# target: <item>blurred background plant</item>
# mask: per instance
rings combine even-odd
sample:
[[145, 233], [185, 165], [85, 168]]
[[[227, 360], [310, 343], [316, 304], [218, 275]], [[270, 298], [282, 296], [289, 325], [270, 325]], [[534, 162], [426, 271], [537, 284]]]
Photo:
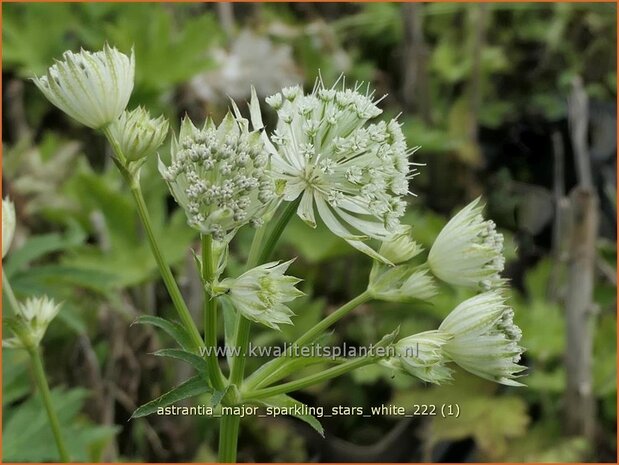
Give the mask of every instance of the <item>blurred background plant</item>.
[[[84, 461], [213, 461], [214, 423], [207, 418], [153, 416], [126, 422], [135, 408], [183, 379], [185, 367], [148, 355], [166, 345], [163, 336], [142, 325], [129, 326], [137, 315], [171, 313], [128, 191], [114, 171], [103, 139], [78, 126], [48, 103], [27, 78], [43, 72], [65, 49], [98, 49], [107, 41], [124, 51], [136, 50], [136, 84], [130, 107], [141, 103], [169, 118], [174, 126], [186, 112], [198, 120], [210, 114], [218, 121], [226, 112], [230, 95], [243, 109], [252, 83], [262, 97], [295, 82], [311, 88], [319, 70], [326, 84], [345, 72], [348, 81], [365, 80], [389, 97], [383, 102], [387, 114], [400, 114], [410, 145], [420, 145], [416, 160], [427, 164], [411, 186], [415, 194], [407, 220], [426, 250], [450, 213], [481, 193], [488, 199], [488, 213], [507, 237], [508, 272], [529, 373], [526, 390], [500, 386], [457, 372], [455, 384], [437, 387], [372, 367], [335, 381], [299, 393], [299, 399], [311, 405], [346, 406], [460, 404], [459, 419], [338, 416], [324, 419], [325, 440], [298, 420], [246, 418], [242, 424], [239, 461], [616, 461], [616, 4], [391, 4], [173, 4], [3, 4], [3, 192], [16, 203], [18, 231], [4, 268], [19, 298], [46, 294], [65, 304], [43, 343], [50, 382], [73, 458]], [[364, 289], [371, 263], [322, 227], [312, 231], [294, 219], [280, 246], [298, 257], [290, 272], [304, 278], [305, 298], [295, 304], [295, 325], [280, 333], [258, 332], [256, 344], [269, 345], [292, 341], [324, 315]], [[27, 364], [20, 353], [3, 351], [3, 461], [41, 461], [57, 459], [38, 397], [32, 393]], [[187, 247], [198, 248], [197, 240], [157, 173], [154, 159], [143, 168], [143, 187], [155, 226], [192, 309], [198, 312], [202, 289]], [[445, 285], [433, 306], [419, 307], [411, 319], [411, 304], [371, 303], [339, 323], [330, 343], [366, 345], [399, 324], [404, 335], [434, 328], [463, 296]], [[240, 265], [248, 251], [251, 233], [241, 230], [247, 237], [231, 255]], [[267, 127], [275, 115], [266, 112]]]

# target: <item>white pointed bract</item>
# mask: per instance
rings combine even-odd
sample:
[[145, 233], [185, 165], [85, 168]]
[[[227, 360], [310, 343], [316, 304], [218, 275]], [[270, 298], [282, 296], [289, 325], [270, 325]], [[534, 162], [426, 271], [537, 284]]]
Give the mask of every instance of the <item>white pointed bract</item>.
[[290, 317], [295, 314], [285, 304], [305, 294], [294, 286], [302, 280], [284, 274], [293, 260], [284, 263], [272, 262], [254, 268], [244, 273], [236, 279], [227, 278], [217, 285], [219, 294], [225, 293], [232, 302], [237, 310], [248, 319], [278, 330], [280, 324], [292, 324]]
[[248, 223], [257, 226], [262, 224], [264, 216], [271, 212], [276, 203], [275, 181], [269, 171], [269, 159], [259, 132], [249, 132], [247, 120], [228, 113], [218, 128], [209, 118], [200, 130], [187, 118], [183, 119], [179, 137], [172, 140], [172, 164], [167, 168], [160, 160], [159, 170], [176, 200], [186, 212], [189, 225], [197, 229], [203, 234], [211, 234], [216, 240], [222, 240], [229, 233]]
[[15, 331], [15, 336], [9, 339], [3, 341], [3, 347], [12, 348], [21, 348], [30, 349], [39, 345], [44, 336], [47, 329], [52, 320], [56, 317], [60, 309], [60, 305], [55, 303], [52, 299], [45, 296], [40, 298], [29, 298], [24, 303], [20, 304], [17, 312], [12, 318], [15, 322], [19, 330]]
[[434, 280], [427, 270], [419, 267], [405, 265], [401, 265], [393, 267], [374, 262], [369, 281], [368, 290], [374, 299], [395, 302], [407, 302], [417, 300], [427, 301], [436, 295], [437, 289]]
[[449, 360], [445, 355], [443, 351], [443, 346], [451, 339], [451, 335], [438, 331], [427, 331], [425, 332], [406, 337], [398, 341], [395, 345], [397, 357], [390, 360], [389, 362], [392, 366], [400, 369], [427, 382], [438, 384], [452, 379], [452, 370], [444, 366]]
[[428, 264], [435, 275], [442, 280], [450, 284], [483, 290], [488, 290], [500, 287], [504, 282], [500, 275], [504, 268], [503, 245], [503, 236], [497, 232], [494, 222], [484, 219], [482, 215], [483, 205], [478, 198], [465, 207], [451, 219], [438, 235], [428, 255]]
[[[384, 262], [390, 263], [364, 241], [371, 239], [384, 240], [397, 230], [400, 218], [404, 213], [406, 204], [403, 198], [408, 192], [408, 181], [414, 174], [408, 159], [414, 150], [408, 149], [399, 124], [394, 118], [388, 122], [381, 121], [374, 124], [367, 123], [382, 113], [370, 92], [360, 93], [361, 85], [348, 89], [325, 88], [319, 78], [311, 94], [305, 95], [299, 86], [289, 87], [265, 100], [278, 112], [278, 125], [267, 145], [271, 152], [274, 172], [286, 182], [284, 200], [291, 201], [301, 198], [297, 212], [299, 217], [312, 227], [316, 226], [315, 209], [326, 226], [333, 232], [361, 251]], [[257, 107], [255, 98], [252, 106]]]
[[126, 107], [134, 86], [134, 55], [132, 50], [130, 57], [124, 54], [106, 44], [102, 51], [92, 52], [82, 50], [78, 53], [68, 51], [63, 54], [63, 61], [58, 61], [49, 68], [46, 75], [32, 78], [34, 82], [50, 102], [79, 122], [93, 129], [103, 128], [118, 118]]
[[506, 385], [520, 386], [523, 385], [513, 379], [526, 368], [518, 364], [524, 349], [518, 345], [522, 334], [519, 327], [513, 323], [513, 310], [505, 304], [505, 299], [498, 291], [489, 291], [466, 300], [456, 307], [445, 319], [439, 327], [439, 331], [453, 336], [443, 347], [444, 351], [453, 361], [466, 370], [480, 377]]
[[110, 133], [114, 139], [118, 144], [123, 156], [129, 161], [136, 161], [154, 153], [162, 144], [166, 137], [168, 132], [168, 121], [162, 116], [155, 118], [151, 118], [149, 112], [141, 107], [139, 107], [131, 111], [124, 111], [110, 126]]
[[15, 209], [13, 202], [8, 197], [2, 200], [2, 258], [5, 257], [9, 249], [13, 238], [16, 225]]

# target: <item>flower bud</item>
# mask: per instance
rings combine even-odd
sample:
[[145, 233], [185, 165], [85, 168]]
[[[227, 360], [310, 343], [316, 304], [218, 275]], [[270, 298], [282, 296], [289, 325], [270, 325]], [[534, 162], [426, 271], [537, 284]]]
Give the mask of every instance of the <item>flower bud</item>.
[[93, 52], [83, 50], [79, 53], [65, 52], [62, 59], [49, 68], [46, 75], [33, 78], [33, 82], [51, 103], [85, 126], [95, 129], [103, 128], [117, 119], [126, 107], [134, 86], [134, 59], [133, 50], [130, 57], [105, 44], [103, 51]]
[[229, 277], [212, 287], [217, 289], [217, 294], [224, 294], [230, 299], [237, 310], [248, 319], [278, 330], [280, 324], [292, 324], [290, 317], [295, 314], [285, 304], [305, 294], [294, 286], [302, 280], [296, 277], [284, 275], [293, 260], [284, 263], [272, 262], [253, 268], [235, 279]]
[[12, 203], [8, 197], [2, 200], [2, 258], [5, 257], [10, 247], [14, 234], [16, 223], [15, 211], [13, 201]]
[[480, 377], [502, 384], [516, 386], [523, 385], [513, 379], [526, 368], [518, 364], [524, 349], [518, 345], [522, 334], [519, 327], [513, 323], [513, 310], [505, 304], [505, 299], [498, 291], [489, 291], [464, 301], [459, 305], [447, 316], [439, 327], [439, 331], [453, 336], [443, 347], [445, 354], [452, 360], [466, 370]]
[[436, 295], [437, 289], [433, 279], [429, 274], [427, 270], [415, 266], [403, 265], [392, 267], [379, 263], [375, 261], [370, 276], [368, 290], [374, 299], [395, 302], [408, 302], [418, 300], [429, 300]]
[[428, 263], [434, 275], [447, 283], [482, 290], [488, 290], [500, 287], [504, 282], [500, 275], [504, 268], [503, 245], [503, 236], [496, 232], [495, 224], [491, 221], [485, 221], [481, 213], [483, 209], [479, 197], [468, 205], [453, 217], [441, 231], [437, 237], [428, 255]]
[[16, 314], [8, 319], [8, 325], [13, 331], [14, 337], [3, 341], [3, 347], [10, 348], [18, 348], [31, 349], [39, 345], [44, 336], [48, 326], [58, 313], [61, 307], [52, 300], [45, 296], [41, 298], [30, 298], [18, 307]]
[[404, 263], [410, 260], [423, 251], [422, 247], [412, 239], [411, 233], [412, 229], [410, 225], [403, 225], [398, 231], [382, 243], [379, 253], [394, 264]]
[[148, 156], [155, 152], [162, 144], [166, 137], [168, 132], [168, 121], [162, 116], [155, 119], [150, 117], [150, 113], [141, 106], [131, 111], [124, 111], [117, 120], [110, 125], [110, 133], [113, 138], [118, 144], [123, 156], [129, 161], [136, 161]]
[[427, 382], [438, 384], [452, 379], [451, 374], [452, 370], [446, 367], [445, 363], [449, 362], [443, 351], [443, 347], [453, 336], [439, 331], [427, 331], [404, 338], [397, 342], [395, 346], [397, 357], [393, 358], [387, 362], [390, 365]]

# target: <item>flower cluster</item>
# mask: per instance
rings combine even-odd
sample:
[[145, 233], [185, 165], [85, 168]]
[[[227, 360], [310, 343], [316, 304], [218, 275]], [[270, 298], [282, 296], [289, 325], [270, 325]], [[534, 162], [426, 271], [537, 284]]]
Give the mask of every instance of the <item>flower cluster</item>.
[[131, 111], [124, 111], [117, 120], [110, 125], [110, 132], [113, 138], [118, 144], [122, 154], [126, 160], [131, 162], [139, 160], [153, 153], [160, 147], [168, 133], [168, 121], [162, 116], [155, 119], [150, 117], [150, 113], [141, 106]]
[[48, 326], [58, 313], [60, 309], [60, 305], [56, 304], [53, 300], [45, 296], [40, 298], [29, 298], [22, 304], [20, 304], [14, 316], [7, 319], [7, 323], [12, 330], [15, 336], [3, 341], [3, 347], [10, 348], [18, 348], [31, 349], [39, 345], [44, 336]]
[[364, 242], [369, 238], [383, 240], [398, 228], [400, 218], [404, 213], [406, 204], [403, 198], [409, 191], [408, 182], [413, 175], [408, 158], [415, 150], [408, 149], [399, 124], [396, 120], [366, 124], [382, 113], [370, 92], [360, 93], [360, 84], [353, 89], [325, 88], [319, 79], [311, 95], [305, 95], [299, 86], [284, 88], [281, 92], [267, 98], [266, 102], [278, 112], [278, 123], [271, 140], [273, 170], [286, 184], [284, 200], [292, 201], [301, 196], [297, 214], [312, 227], [316, 226], [314, 205], [323, 221], [332, 232], [348, 241], [352, 246], [377, 259], [387, 262], [389, 261]]
[[285, 304], [305, 294], [294, 286], [302, 280], [284, 274], [292, 262], [291, 260], [284, 263], [271, 262], [254, 268], [246, 272], [236, 279], [227, 278], [214, 286], [213, 295], [225, 294], [232, 302], [237, 310], [241, 312], [248, 319], [278, 330], [280, 324], [292, 324], [290, 317], [295, 314]]
[[275, 182], [269, 171], [269, 158], [259, 133], [249, 131], [247, 121], [229, 113], [217, 128], [211, 119], [207, 120], [203, 128], [199, 129], [186, 117], [182, 123], [178, 141], [175, 137], [172, 142], [172, 164], [167, 168], [160, 160], [159, 169], [176, 200], [186, 212], [189, 224], [204, 234], [212, 234], [215, 239], [222, 240], [226, 234], [248, 223], [258, 227], [262, 223], [262, 219], [276, 204]]
[[505, 298], [497, 291], [489, 291], [466, 300], [460, 304], [446, 317], [437, 330], [419, 334], [403, 339], [396, 344], [399, 356], [389, 361], [390, 365], [429, 382], [439, 383], [450, 379], [450, 370], [443, 365], [451, 361], [473, 374], [498, 383], [514, 386], [522, 386], [514, 379], [526, 368], [518, 364], [523, 350], [519, 345], [521, 330], [513, 321], [513, 310], [505, 304]]
[[62, 60], [50, 67], [46, 75], [33, 78], [33, 81], [50, 102], [76, 120], [88, 127], [95, 129], [101, 129], [115, 120], [125, 109], [133, 89], [134, 81], [134, 55], [127, 56], [106, 44], [103, 50], [94, 53], [83, 50], [79, 53], [65, 52]]
[[14, 234], [16, 223], [14, 204], [8, 198], [2, 199], [2, 258], [5, 257], [10, 247]]
[[435, 275], [442, 280], [450, 284], [483, 290], [488, 290], [502, 286], [504, 282], [500, 275], [503, 270], [505, 261], [503, 254], [503, 236], [496, 231], [496, 227], [493, 221], [484, 219], [482, 215], [483, 205], [478, 198], [465, 207], [451, 219], [438, 235], [428, 255], [428, 264]]

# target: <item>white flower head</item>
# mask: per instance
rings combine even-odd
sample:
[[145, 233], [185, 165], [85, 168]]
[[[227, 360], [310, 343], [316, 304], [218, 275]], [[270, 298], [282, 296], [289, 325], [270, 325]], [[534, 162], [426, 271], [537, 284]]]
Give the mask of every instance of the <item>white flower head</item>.
[[379, 250], [379, 253], [388, 260], [394, 264], [404, 263], [410, 260], [423, 251], [423, 249], [417, 242], [413, 240], [411, 232], [412, 231], [412, 227], [408, 225], [403, 225], [389, 237], [384, 240]]
[[162, 116], [156, 118], [151, 118], [149, 112], [142, 107], [138, 107], [131, 111], [124, 111], [110, 126], [110, 132], [113, 138], [119, 145], [121, 152], [127, 161], [136, 161], [148, 156], [155, 152], [162, 144], [166, 137], [168, 132], [168, 121]]
[[9, 249], [13, 238], [16, 225], [15, 209], [13, 202], [8, 197], [2, 200], [2, 258], [5, 257]]
[[393, 267], [376, 262], [374, 262], [369, 281], [368, 290], [374, 299], [395, 302], [408, 302], [418, 300], [428, 301], [437, 294], [437, 288], [433, 279], [428, 270], [408, 265], [401, 265]]
[[450, 284], [483, 290], [487, 290], [500, 287], [504, 282], [500, 275], [504, 268], [505, 260], [503, 254], [503, 236], [497, 232], [494, 222], [484, 219], [482, 215], [483, 205], [478, 198], [472, 202], [455, 215], [439, 233], [428, 255], [428, 263], [433, 273], [442, 280]]
[[15, 315], [12, 319], [15, 336], [7, 340], [3, 341], [3, 347], [12, 348], [29, 348], [38, 346], [43, 338], [48, 326], [58, 313], [60, 309], [60, 305], [55, 303], [52, 299], [45, 296], [40, 298], [30, 298], [21, 304]]
[[176, 200], [186, 212], [189, 224], [203, 234], [211, 234], [217, 240], [223, 240], [226, 235], [246, 224], [261, 225], [265, 216], [270, 213], [277, 204], [276, 184], [269, 170], [269, 158], [260, 135], [257, 131], [249, 132], [248, 121], [228, 113], [218, 128], [209, 118], [200, 130], [187, 117], [182, 122], [179, 137], [172, 140], [172, 163], [168, 168], [159, 160], [159, 170]]
[[102, 51], [92, 52], [83, 50], [78, 53], [68, 51], [63, 54], [63, 61], [58, 61], [49, 68], [46, 75], [32, 78], [35, 84], [51, 103], [79, 122], [93, 129], [103, 128], [118, 118], [126, 107], [134, 86], [134, 55], [132, 50], [130, 57], [124, 54], [106, 44]]
[[425, 332], [406, 337], [398, 341], [395, 345], [397, 357], [387, 361], [390, 365], [427, 382], [438, 384], [452, 380], [452, 370], [444, 366], [449, 360], [445, 355], [443, 351], [444, 345], [450, 340], [452, 336], [439, 331], [427, 331]]
[[295, 314], [285, 304], [305, 294], [294, 286], [302, 280], [284, 274], [293, 260], [284, 263], [272, 262], [254, 268], [244, 273], [236, 279], [227, 278], [217, 285], [220, 294], [225, 292], [234, 305], [236, 309], [248, 319], [278, 330], [280, 324], [292, 324], [290, 317]]
[[[319, 78], [312, 93], [305, 95], [299, 86], [288, 87], [265, 100], [278, 112], [278, 125], [267, 145], [271, 153], [274, 172], [286, 182], [284, 200], [291, 201], [301, 198], [297, 213], [309, 226], [316, 227], [315, 209], [327, 227], [354, 247], [371, 256], [384, 262], [390, 262], [366, 243], [368, 239], [384, 240], [398, 229], [400, 217], [404, 214], [406, 204], [403, 198], [409, 193], [408, 182], [414, 174], [408, 159], [414, 150], [408, 149], [399, 124], [396, 119], [369, 124], [370, 120], [382, 114], [370, 90], [361, 93], [361, 83], [350, 89], [325, 88]], [[260, 111], [253, 111], [252, 116], [258, 115]]]
[[521, 386], [522, 384], [514, 380], [525, 367], [518, 364], [524, 349], [518, 345], [522, 334], [520, 328], [513, 323], [513, 310], [505, 304], [505, 299], [498, 291], [489, 291], [466, 300], [456, 307], [445, 319], [439, 327], [439, 330], [453, 337], [444, 345], [443, 350], [453, 361], [466, 370], [483, 378], [506, 385]]

